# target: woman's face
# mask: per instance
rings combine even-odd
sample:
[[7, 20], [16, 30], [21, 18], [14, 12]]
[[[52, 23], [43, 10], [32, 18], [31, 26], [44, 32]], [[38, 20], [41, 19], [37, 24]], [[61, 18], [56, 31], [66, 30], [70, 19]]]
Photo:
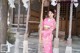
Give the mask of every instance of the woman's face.
[[53, 17], [55, 15], [50, 11], [49, 10], [48, 15], [49, 17]]

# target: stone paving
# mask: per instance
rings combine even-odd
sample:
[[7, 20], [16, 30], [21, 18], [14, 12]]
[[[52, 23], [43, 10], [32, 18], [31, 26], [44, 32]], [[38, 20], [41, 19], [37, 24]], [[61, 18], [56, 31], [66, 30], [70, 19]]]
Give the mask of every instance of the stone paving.
[[[38, 35], [34, 35], [32, 34], [33, 36], [30, 36], [28, 40], [29, 43], [28, 43], [28, 51], [29, 51], [29, 53], [38, 53]], [[73, 44], [72, 43], [73, 53], [80, 53], [80, 38], [75, 36], [75, 37], [73, 37]], [[60, 44], [59, 44], [59, 53], [65, 53], [66, 43], [65, 41], [60, 40]], [[19, 47], [19, 53], [22, 53], [23, 50], [23, 48], [22, 48], [22, 41], [23, 41], [22, 39], [24, 38], [21, 38], [21, 37], [23, 37], [23, 35], [20, 36], [20, 38], [22, 41], [20, 41], [20, 45], [19, 45], [20, 47]], [[11, 47], [11, 52], [10, 53], [14, 53], [14, 46], [13, 47]]]
[[[80, 46], [79, 45], [80, 45], [80, 42], [79, 42], [80, 41], [80, 38], [77, 37], [73, 37], [77, 39], [73, 39], [73, 44], [72, 43], [73, 53], [80, 53]], [[36, 52], [36, 53], [38, 53], [37, 50], [38, 49], [38, 38], [33, 38], [31, 37], [31, 38], [29, 38], [29, 43], [32, 43], [32, 47], [35, 48], [36, 51], [34, 53]], [[65, 49], [66, 49], [66, 42], [65, 41], [60, 41], [60, 44], [59, 44], [59, 51], [60, 53], [65, 53]], [[34, 47], [33, 46], [34, 46]], [[30, 48], [31, 48], [31, 47]], [[32, 52], [33, 53], [33, 52]]]

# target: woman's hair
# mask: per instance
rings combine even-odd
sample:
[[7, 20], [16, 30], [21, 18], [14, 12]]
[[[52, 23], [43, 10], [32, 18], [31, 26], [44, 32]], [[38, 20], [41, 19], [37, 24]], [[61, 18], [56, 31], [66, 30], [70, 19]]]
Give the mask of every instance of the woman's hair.
[[49, 9], [49, 12], [50, 10], [53, 14], [56, 13], [54, 9]]
[[[49, 11], [51, 11], [54, 15], [56, 12], [56, 10], [52, 9], [49, 9]], [[57, 17], [55, 15], [52, 17]], [[48, 14], [47, 15], [48, 17]]]

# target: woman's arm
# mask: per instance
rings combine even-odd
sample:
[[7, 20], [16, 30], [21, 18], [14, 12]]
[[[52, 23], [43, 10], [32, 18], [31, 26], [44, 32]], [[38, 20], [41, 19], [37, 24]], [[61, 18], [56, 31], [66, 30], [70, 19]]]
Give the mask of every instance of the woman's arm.
[[45, 22], [47, 18], [46, 18], [42, 21], [41, 25], [43, 30], [44, 26], [44, 22]]
[[56, 27], [56, 22], [54, 18], [53, 23], [53, 24], [50, 29], [52, 32]]

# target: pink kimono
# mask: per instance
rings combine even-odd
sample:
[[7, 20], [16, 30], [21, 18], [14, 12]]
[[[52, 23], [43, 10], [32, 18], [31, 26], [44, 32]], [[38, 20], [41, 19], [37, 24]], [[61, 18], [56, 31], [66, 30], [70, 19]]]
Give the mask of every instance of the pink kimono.
[[[43, 28], [42, 31], [42, 41], [43, 45], [42, 43], [43, 49], [43, 53], [52, 53], [52, 40], [53, 36], [52, 33], [53, 31], [56, 27], [56, 23], [54, 18], [49, 19], [51, 18], [45, 18], [43, 22], [42, 23]], [[45, 25], [51, 28], [48, 29], [44, 29], [44, 27]]]

